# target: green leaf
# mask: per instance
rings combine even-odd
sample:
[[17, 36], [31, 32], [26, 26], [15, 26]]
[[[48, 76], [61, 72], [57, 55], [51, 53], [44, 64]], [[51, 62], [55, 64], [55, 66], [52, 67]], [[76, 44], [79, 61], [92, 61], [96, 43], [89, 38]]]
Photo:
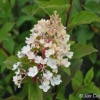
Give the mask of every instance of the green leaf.
[[9, 85], [7, 85], [6, 89], [8, 93], [13, 94], [13, 90], [11, 86]]
[[56, 5], [52, 4], [54, 5], [48, 5], [40, 7], [49, 15], [49, 16], [53, 14], [54, 11], [58, 11], [57, 12], [61, 17], [61, 12], [62, 14], [64, 10], [65, 11], [69, 9], [70, 5], [69, 4], [63, 5]]
[[7, 55], [1, 48], [0, 51], [0, 70], [1, 74], [6, 68], [4, 63], [3, 65], [3, 61], [5, 61], [8, 56]]
[[26, 57], [22, 57], [21, 59], [20, 57], [20, 62], [24, 63], [22, 64], [26, 64], [30, 63], [30, 60]]
[[29, 85], [29, 93], [28, 91], [29, 95], [28, 96], [29, 100], [43, 100], [42, 96], [42, 92], [40, 88], [39, 87], [38, 83], [36, 83], [38, 82], [34, 83], [31, 81]]
[[7, 39], [2, 42], [4, 48], [11, 54], [13, 54], [14, 48], [15, 43], [14, 42], [12, 38], [13, 37], [11, 37], [7, 35], [6, 38]]
[[90, 92], [88, 93], [94, 93], [92, 94], [100, 95], [100, 89], [94, 85], [87, 85], [83, 87], [88, 91]]
[[75, 61], [74, 59], [71, 63], [70, 67], [71, 75], [70, 76], [67, 74], [63, 72], [59, 72], [61, 73], [62, 83], [58, 86], [58, 90], [59, 90], [67, 85], [75, 75], [75, 73], [79, 70], [83, 60], [81, 59], [76, 59]]
[[62, 0], [62, 2], [59, 0], [49, 0], [51, 1], [45, 0], [36, 0], [35, 2], [38, 4], [39, 8], [40, 8], [46, 12], [49, 16], [53, 14], [54, 11], [58, 11], [57, 12], [62, 19], [62, 22], [65, 23], [65, 20], [64, 20], [66, 17], [66, 13], [65, 12], [69, 9], [70, 5], [70, 3], [69, 5], [67, 0]]
[[6, 65], [2, 62], [1, 64], [0, 73], [3, 73], [5, 71], [6, 67]]
[[6, 23], [5, 23], [0, 30], [0, 41], [4, 40], [7, 33], [11, 30], [14, 25], [14, 23], [10, 22]]
[[91, 68], [87, 73], [84, 79], [84, 83], [87, 84], [91, 83], [92, 80], [94, 75], [93, 68]]
[[94, 52], [96, 52], [98, 51], [94, 48], [85, 44], [79, 44], [77, 43], [71, 46], [71, 51], [74, 52], [73, 58], [72, 59], [80, 58], [85, 56]]
[[75, 92], [75, 90], [76, 90], [82, 85], [83, 81], [83, 76], [81, 71], [79, 70], [78, 70], [75, 75], [75, 76], [72, 80], [72, 86]]
[[94, 65], [97, 60], [97, 53], [93, 53], [89, 55], [89, 58]]
[[56, 99], [59, 100], [66, 100], [65, 95], [64, 97], [65, 92], [65, 88], [62, 88], [57, 94]]
[[84, 44], [89, 40], [91, 40], [94, 36], [95, 35], [94, 32], [90, 31], [89, 27], [85, 25], [83, 26], [83, 25], [77, 28], [77, 39], [78, 43], [84, 43]]
[[98, 3], [95, 1], [91, 1], [87, 3], [84, 5], [84, 8], [88, 11], [95, 13], [100, 14], [100, 7], [99, 3]]
[[6, 65], [8, 69], [12, 69], [13, 68], [13, 64], [17, 63], [19, 61], [17, 57], [15, 56], [11, 56], [7, 58], [5, 62], [4, 60], [4, 62]]
[[18, 19], [17, 24], [18, 27], [22, 25], [25, 21], [28, 21], [33, 20], [33, 17], [24, 15], [22, 16]]
[[75, 15], [69, 20], [69, 24], [68, 25], [67, 30], [70, 30], [74, 28], [75, 26], [83, 24], [90, 24], [92, 22], [100, 22], [100, 19], [97, 15], [90, 12], [84, 11], [81, 12]]
[[37, 0], [33, 1], [35, 2], [40, 6], [45, 4], [49, 2], [51, 0]]
[[60, 65], [61, 70], [62, 70], [68, 74], [68, 75], [72, 74], [70, 72], [70, 68], [69, 67], [61, 66]]
[[50, 96], [48, 96], [44, 99], [42, 100], [52, 100], [52, 97]]
[[13, 8], [16, 2], [16, 0], [10, 0], [11, 8]]
[[24, 100], [19, 97], [15, 96], [14, 96], [12, 96], [4, 100]]
[[70, 94], [69, 96], [69, 100], [75, 100], [75, 98], [73, 94]]
[[26, 13], [27, 15], [31, 15], [32, 16], [37, 13], [40, 9], [37, 4], [33, 4], [35, 5], [31, 5], [25, 6], [22, 10], [22, 12]]

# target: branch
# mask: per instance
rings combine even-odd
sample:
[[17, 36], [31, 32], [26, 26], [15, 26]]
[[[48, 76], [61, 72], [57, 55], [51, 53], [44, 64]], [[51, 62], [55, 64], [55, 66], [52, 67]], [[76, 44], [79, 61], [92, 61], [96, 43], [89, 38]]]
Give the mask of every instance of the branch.
[[53, 100], [56, 100], [57, 92], [57, 86], [55, 86], [54, 93], [55, 93], [53, 97]]
[[75, 96], [79, 90], [80, 91], [83, 87], [83, 85], [79, 87], [73, 94]]
[[28, 94], [27, 93], [23, 99], [24, 100], [26, 100], [28, 98]]
[[[81, 7], [83, 11], [85, 10], [83, 6], [83, 4], [82, 0], [79, 0], [80, 4]], [[91, 31], [94, 31], [91, 25], [89, 23], [88, 25]]]
[[67, 13], [66, 25], [67, 28], [68, 24], [70, 14], [72, 7], [72, 1], [74, 0], [70, 0], [70, 7]]
[[6, 56], [10, 56], [9, 52], [3, 47], [1, 43], [0, 44], [0, 48], [8, 55]]

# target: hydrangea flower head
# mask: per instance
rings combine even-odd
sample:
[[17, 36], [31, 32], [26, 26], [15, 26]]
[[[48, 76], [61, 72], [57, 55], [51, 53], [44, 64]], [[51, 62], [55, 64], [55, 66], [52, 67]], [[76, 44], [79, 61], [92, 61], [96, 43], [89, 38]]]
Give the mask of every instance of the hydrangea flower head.
[[65, 67], [69, 67], [71, 63], [70, 64], [69, 59], [71, 59], [73, 55], [73, 52], [70, 51], [70, 44], [68, 44], [68, 42], [70, 37], [71, 36], [66, 33], [66, 29], [61, 22], [61, 20], [56, 12], [54, 12], [54, 13], [51, 17], [50, 15], [50, 20], [41, 19], [30, 31], [31, 31], [30, 37], [26, 37], [26, 42], [25, 40], [26, 45], [20, 50], [22, 51], [18, 51], [18, 55], [17, 53], [19, 60], [21, 61], [20, 59], [25, 58], [30, 62], [26, 63], [27, 68], [25, 67], [24, 69], [24, 65], [23, 62], [17, 62], [17, 63], [13, 65], [13, 69], [11, 69], [16, 71], [15, 74], [16, 74], [13, 78], [13, 80], [18, 87], [20, 87], [22, 82], [24, 78], [29, 77], [33, 78], [35, 77], [37, 81], [38, 81], [40, 85], [39, 84], [40, 89], [41, 89], [45, 92], [47, 92], [50, 88], [52, 86], [58, 85], [62, 82], [61, 77], [62, 76], [58, 74], [58, 67], [65, 66]]

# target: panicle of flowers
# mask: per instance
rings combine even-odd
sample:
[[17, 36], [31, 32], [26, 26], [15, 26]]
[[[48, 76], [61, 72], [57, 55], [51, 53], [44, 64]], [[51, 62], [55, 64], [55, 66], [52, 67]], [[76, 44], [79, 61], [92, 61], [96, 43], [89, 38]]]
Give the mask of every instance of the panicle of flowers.
[[66, 67], [69, 67], [71, 63], [68, 60], [73, 57], [73, 52], [70, 51], [70, 44], [68, 44], [68, 42], [70, 37], [71, 36], [66, 33], [66, 27], [63, 26], [60, 19], [58, 13], [57, 15], [56, 10], [52, 16], [50, 16], [50, 20], [41, 19], [41, 20], [37, 22], [39, 23], [33, 26], [35, 27], [30, 30], [31, 32], [30, 37], [26, 37], [26, 41], [25, 41], [27, 45], [22, 48], [21, 51], [18, 52], [18, 58], [21, 59], [25, 57], [28, 59], [30, 64], [28, 65], [27, 63], [27, 68], [24, 68], [23, 62], [17, 62], [17, 63], [13, 65], [13, 69], [11, 70], [15, 70], [15, 74], [16, 74], [13, 78], [14, 83], [19, 87], [20, 87], [23, 80], [26, 76], [33, 78], [36, 77], [40, 84], [39, 87], [40, 88], [45, 92], [47, 92], [51, 85], [53, 86], [58, 85], [62, 82], [61, 77], [62, 76], [58, 74], [58, 67], [61, 67], [62, 65]]

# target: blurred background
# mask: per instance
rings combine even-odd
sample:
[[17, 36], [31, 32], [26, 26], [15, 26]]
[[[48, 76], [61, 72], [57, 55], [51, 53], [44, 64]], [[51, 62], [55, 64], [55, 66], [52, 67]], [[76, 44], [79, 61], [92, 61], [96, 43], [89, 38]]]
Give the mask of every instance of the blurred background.
[[[16, 55], [19, 50], [25, 45], [25, 38], [29, 36], [30, 32], [30, 29], [33, 28], [34, 24], [36, 24], [38, 20], [43, 19], [41, 18], [47, 19], [50, 17], [49, 16], [47, 12], [46, 13], [45, 8], [41, 7], [41, 5], [45, 4], [51, 0], [0, 0], [0, 100], [3, 100], [8, 97], [14, 95], [24, 98], [25, 95], [27, 90], [27, 84], [24, 84], [21, 89], [17, 89], [12, 80], [12, 76], [14, 75], [13, 71], [7, 69], [5, 63], [3, 63], [7, 58], [8, 57], [12, 55]], [[99, 51], [100, 51], [100, 23], [96, 23], [98, 22], [89, 24], [85, 25], [81, 25], [76, 27], [72, 30], [68, 31], [67, 33], [71, 35], [71, 40], [76, 41], [74, 42], [80, 43], [87, 44], [94, 47], [95, 48]], [[96, 15], [100, 16], [100, 0], [66, 0], [66, 4], [70, 4], [71, 1], [72, 1], [72, 7], [70, 13], [69, 19], [71, 19], [73, 16], [81, 11], [88, 11], [96, 14]], [[94, 70], [94, 76], [93, 81], [96, 86], [100, 88], [100, 52], [96, 52], [98, 53], [93, 53], [83, 58], [83, 63], [81, 67], [81, 70], [83, 74], [84, 77], [88, 71], [92, 66]], [[70, 81], [70, 84], [66, 87], [66, 91], [65, 95], [67, 99], [69, 95], [69, 94], [73, 92], [73, 89]], [[62, 23], [66, 26], [67, 11], [66, 10], [62, 12], [62, 17], [61, 15], [62, 21]], [[93, 100], [98, 100], [96, 99], [90, 99]], [[38, 1], [42, 1], [43, 2], [38, 2]], [[53, 10], [51, 9], [50, 9], [51, 11]]]

